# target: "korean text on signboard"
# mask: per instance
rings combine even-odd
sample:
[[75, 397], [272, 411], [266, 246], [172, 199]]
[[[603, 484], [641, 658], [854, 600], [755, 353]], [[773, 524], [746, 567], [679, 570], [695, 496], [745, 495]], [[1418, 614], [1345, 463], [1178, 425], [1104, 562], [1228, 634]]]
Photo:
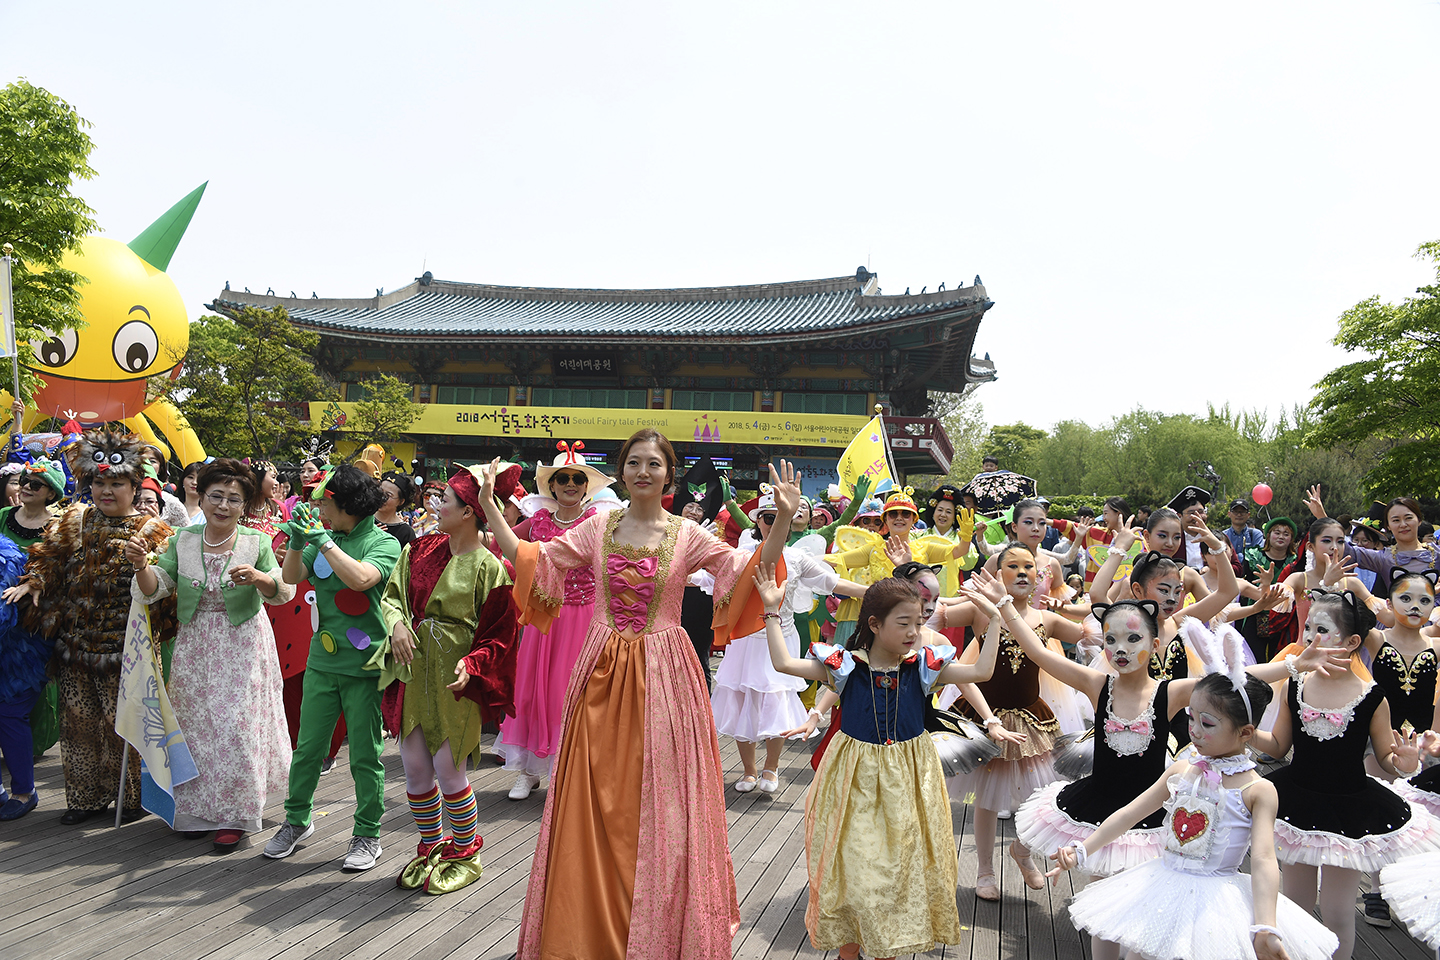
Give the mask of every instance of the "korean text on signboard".
[[621, 366], [619, 354], [611, 352], [582, 352], [558, 351], [553, 354], [553, 373], [558, 381], [593, 380], [605, 380], [618, 381]]

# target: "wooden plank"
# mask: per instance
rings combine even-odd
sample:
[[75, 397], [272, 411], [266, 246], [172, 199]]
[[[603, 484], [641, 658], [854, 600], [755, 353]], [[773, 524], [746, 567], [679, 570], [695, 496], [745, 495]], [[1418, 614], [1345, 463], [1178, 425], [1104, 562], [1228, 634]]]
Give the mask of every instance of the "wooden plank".
[[[24, 935], [6, 941], [5, 958], [57, 960], [423, 960], [453, 956], [513, 958], [545, 795], [542, 789], [520, 803], [506, 797], [513, 775], [487, 761], [471, 774], [484, 835], [485, 874], [479, 882], [451, 896], [435, 897], [395, 889], [392, 879], [411, 855], [416, 836], [404, 797], [403, 769], [388, 743], [381, 865], [366, 874], [343, 874], [339, 869], [354, 818], [353, 788], [344, 759], [317, 787], [317, 833], [290, 859], [269, 862], [259, 852], [273, 825], [232, 856], [214, 856], [207, 841], [182, 839], [152, 817], [116, 830], [99, 820], [76, 829], [59, 825], [59, 801], [0, 831], [0, 929], [23, 929]], [[804, 798], [813, 776], [808, 766], [810, 745], [788, 748], [781, 758], [783, 789], [775, 795], [735, 793], [729, 786], [741, 768], [733, 741], [720, 741], [726, 779], [726, 813], [743, 924], [733, 943], [735, 958], [816, 958], [803, 926], [808, 897], [803, 818]], [[973, 809], [958, 803], [950, 805], [958, 854], [961, 942], [915, 955], [930, 960], [1087, 960], [1089, 943], [1069, 922], [1066, 902], [1084, 883], [1083, 876], [1068, 873], [1053, 890], [1027, 892], [1007, 851], [1014, 824], [1002, 821], [995, 857], [1005, 899], [997, 905], [974, 900]], [[1357, 923], [1356, 960], [1433, 960], [1433, 954], [1397, 927], [1385, 930]], [[59, 758], [47, 756], [36, 767], [43, 802], [64, 796]], [[266, 811], [270, 824], [283, 818], [282, 798], [272, 797]]]

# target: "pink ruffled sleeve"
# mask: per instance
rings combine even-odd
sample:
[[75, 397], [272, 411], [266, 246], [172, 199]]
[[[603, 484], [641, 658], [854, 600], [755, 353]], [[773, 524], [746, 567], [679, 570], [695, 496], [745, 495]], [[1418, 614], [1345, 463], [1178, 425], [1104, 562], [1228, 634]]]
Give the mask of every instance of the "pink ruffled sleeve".
[[513, 593], [521, 625], [535, 625], [542, 633], [547, 632], [564, 599], [566, 574], [572, 569], [593, 563], [603, 536], [604, 515], [595, 515], [561, 536], [546, 542], [520, 541], [516, 555]]

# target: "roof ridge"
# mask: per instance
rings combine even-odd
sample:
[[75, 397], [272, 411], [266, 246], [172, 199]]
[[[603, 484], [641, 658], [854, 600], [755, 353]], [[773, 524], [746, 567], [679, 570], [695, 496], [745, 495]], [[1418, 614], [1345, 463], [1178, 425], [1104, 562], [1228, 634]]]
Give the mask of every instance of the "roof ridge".
[[860, 292], [861, 286], [853, 275], [830, 278], [753, 284], [735, 284], [695, 287], [649, 288], [576, 288], [517, 286], [431, 279], [428, 283], [421, 281], [417, 294], [436, 293], [473, 299], [552, 300], [571, 302], [680, 302], [714, 300], [772, 299], [847, 291]]

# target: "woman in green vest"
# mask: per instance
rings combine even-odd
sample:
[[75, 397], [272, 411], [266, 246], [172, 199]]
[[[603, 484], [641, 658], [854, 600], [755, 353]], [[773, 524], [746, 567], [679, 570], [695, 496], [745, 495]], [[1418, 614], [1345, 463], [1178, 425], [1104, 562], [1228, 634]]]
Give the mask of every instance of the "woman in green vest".
[[185, 735], [200, 776], [175, 786], [175, 830], [197, 838], [216, 830], [214, 844], [221, 853], [235, 849], [244, 834], [259, 831], [268, 792], [285, 790], [292, 756], [283, 707], [281, 671], [270, 621], [262, 612], [262, 604], [283, 605], [293, 597], [294, 586], [283, 581], [267, 534], [240, 525], [240, 520], [257, 487], [255, 474], [238, 460], [223, 458], [203, 466], [197, 478], [204, 521], [176, 532], [164, 553], [152, 562], [146, 542], [135, 537], [127, 547], [127, 556], [136, 567], [131, 595], [146, 605], [176, 594], [179, 625], [168, 689], [176, 719]]

